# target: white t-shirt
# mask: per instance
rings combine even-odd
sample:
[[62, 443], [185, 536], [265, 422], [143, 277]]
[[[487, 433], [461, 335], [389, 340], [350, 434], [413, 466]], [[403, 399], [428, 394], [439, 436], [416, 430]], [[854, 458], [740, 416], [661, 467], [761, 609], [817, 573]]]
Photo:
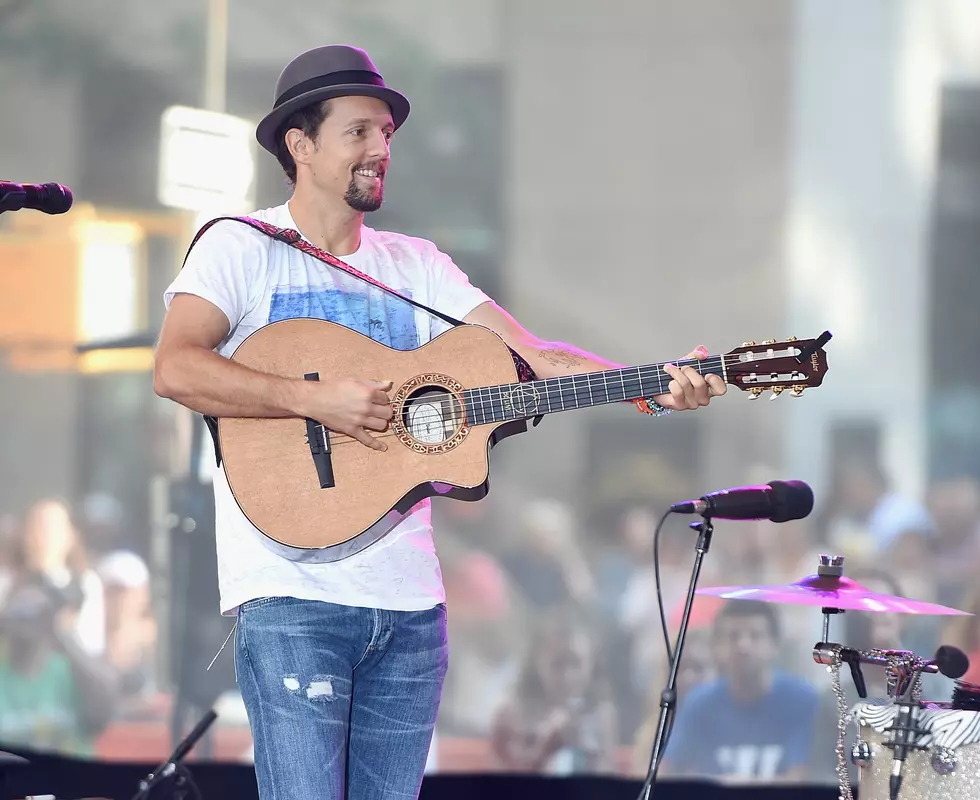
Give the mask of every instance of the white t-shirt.
[[[373, 286], [242, 223], [222, 220], [205, 232], [191, 250], [183, 268], [164, 294], [167, 307], [176, 293], [197, 294], [222, 310], [230, 322], [230, 333], [216, 351], [227, 358], [249, 334], [271, 322], [287, 318], [314, 317], [345, 325], [397, 350], [416, 349], [450, 326]], [[393, 610], [425, 610], [445, 600], [442, 576], [432, 537], [430, 501], [419, 502], [383, 539], [347, 558], [329, 563], [296, 563], [266, 548], [262, 535], [241, 512], [231, 493], [222, 468], [213, 472], [216, 512], [216, 543], [221, 612], [232, 615], [240, 604], [257, 597], [284, 596]], [[340, 257], [345, 263], [418, 302], [460, 319], [489, 298], [431, 242], [395, 233], [377, 231], [364, 226], [358, 252]], [[248, 215], [283, 228], [298, 230], [286, 204]]]

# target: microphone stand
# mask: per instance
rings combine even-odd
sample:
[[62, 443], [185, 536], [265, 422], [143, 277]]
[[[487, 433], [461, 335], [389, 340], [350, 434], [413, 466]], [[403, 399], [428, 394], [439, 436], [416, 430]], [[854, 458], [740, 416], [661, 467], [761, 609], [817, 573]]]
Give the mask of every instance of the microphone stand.
[[191, 750], [217, 717], [217, 713], [210, 709], [193, 729], [176, 747], [170, 758], [140, 782], [139, 790], [132, 800], [147, 800], [154, 788], [169, 777], [174, 776], [174, 799], [179, 800], [186, 798], [189, 788], [194, 797], [200, 799], [201, 795], [188, 770], [180, 762]]
[[676, 685], [681, 659], [703, 559], [710, 547], [713, 530], [711, 516], [705, 516], [703, 520], [691, 523], [688, 527], [699, 532], [695, 558], [681, 622], [672, 658], [666, 686], [661, 694], [659, 719], [647, 776], [640, 794], [640, 800], [648, 800], [652, 795], [676, 709], [677, 697]]

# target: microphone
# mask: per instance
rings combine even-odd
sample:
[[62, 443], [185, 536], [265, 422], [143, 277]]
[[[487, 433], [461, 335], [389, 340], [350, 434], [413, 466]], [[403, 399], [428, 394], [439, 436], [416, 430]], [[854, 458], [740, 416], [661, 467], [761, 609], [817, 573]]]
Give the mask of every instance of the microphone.
[[0, 211], [14, 211], [22, 209], [38, 210], [47, 214], [61, 214], [66, 212], [73, 206], [73, 196], [71, 190], [67, 187], [57, 183], [35, 184], [19, 184], [0, 180]]
[[797, 480], [774, 481], [764, 485], [731, 488], [710, 493], [696, 500], [689, 500], [673, 504], [670, 509], [673, 513], [686, 514], [698, 514], [702, 516], [733, 520], [769, 520], [776, 523], [805, 518], [813, 510], [814, 498], [812, 490], [806, 483]]
[[822, 665], [832, 665], [834, 655], [838, 653], [842, 661], [875, 665], [887, 667], [891, 664], [891, 657], [897, 655], [912, 656], [911, 667], [912, 672], [939, 674], [954, 680], [961, 678], [969, 669], [969, 659], [963, 651], [950, 645], [943, 645], [938, 648], [933, 658], [928, 660], [922, 660], [904, 651], [874, 650], [867, 651], [850, 648], [837, 644], [822, 642], [814, 646], [813, 657], [815, 662]]
[[937, 650], [934, 658], [924, 663], [924, 671], [932, 672], [932, 666], [941, 674], [953, 680], [958, 680], [969, 670], [970, 662], [968, 657], [961, 649], [948, 645], [942, 645]]
[[889, 800], [898, 800], [902, 781], [902, 773], [905, 760], [910, 749], [916, 749], [909, 743], [910, 733], [921, 733], [919, 729], [915, 727], [914, 710], [910, 701], [906, 700], [898, 703], [899, 709], [895, 724], [891, 729], [895, 734], [893, 741], [884, 744], [893, 748], [893, 760], [892, 769], [889, 779]]

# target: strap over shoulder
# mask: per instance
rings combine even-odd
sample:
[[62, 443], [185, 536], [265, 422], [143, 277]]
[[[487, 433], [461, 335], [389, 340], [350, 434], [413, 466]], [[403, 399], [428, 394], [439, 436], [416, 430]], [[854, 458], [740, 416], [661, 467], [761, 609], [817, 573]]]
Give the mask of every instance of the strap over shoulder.
[[[343, 271], [455, 327], [466, 324], [461, 321], [418, 302], [389, 287], [305, 240], [299, 232], [293, 229], [281, 228], [266, 222], [247, 216], [221, 216], [212, 219], [205, 223], [196, 234], [188, 248], [183, 264], [185, 264], [190, 252], [206, 231], [218, 222], [226, 220], [239, 222], [263, 233], [275, 240], [297, 249], [335, 268]], [[529, 363], [512, 348], [509, 347], [520, 382], [530, 382], [537, 378]], [[204, 414], [204, 420], [212, 436], [216, 458], [216, 464], [220, 467], [221, 459], [216, 418]]]
[[411, 299], [351, 266], [304, 239], [300, 233], [293, 229], [283, 228], [246, 216], [225, 216], [212, 219], [199, 230], [191, 244], [191, 248], [209, 228], [219, 221], [226, 220], [238, 221], [264, 233], [276, 240], [295, 248], [380, 289], [408, 303], [453, 326], [463, 325], [463, 322]]

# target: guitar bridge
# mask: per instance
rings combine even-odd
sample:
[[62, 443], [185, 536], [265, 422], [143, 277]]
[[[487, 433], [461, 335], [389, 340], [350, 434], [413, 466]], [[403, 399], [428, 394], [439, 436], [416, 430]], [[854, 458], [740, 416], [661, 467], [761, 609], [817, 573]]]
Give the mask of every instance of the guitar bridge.
[[[332, 465], [329, 431], [326, 427], [307, 417], [306, 421], [307, 429], [307, 442], [309, 446], [320, 484], [320, 489], [335, 488], [335, 480]], [[304, 380], [319, 381], [319, 373], [309, 373], [304, 375]]]

